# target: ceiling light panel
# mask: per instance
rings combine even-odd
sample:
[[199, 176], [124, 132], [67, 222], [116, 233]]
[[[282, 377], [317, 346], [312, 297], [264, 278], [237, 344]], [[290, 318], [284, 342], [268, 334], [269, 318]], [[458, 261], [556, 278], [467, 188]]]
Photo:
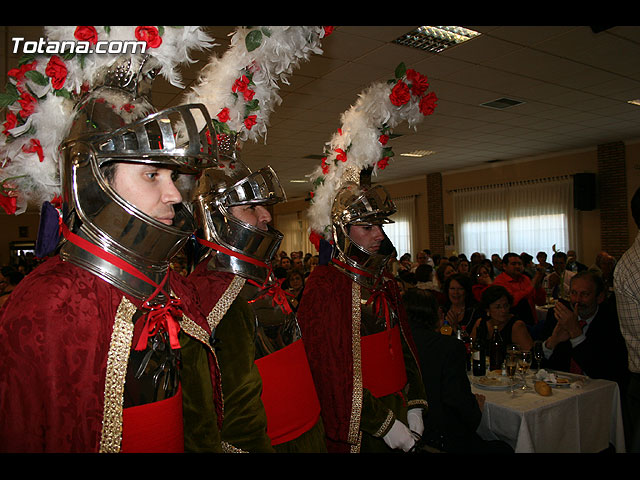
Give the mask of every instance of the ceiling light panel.
[[396, 43], [426, 51], [437, 53], [441, 52], [447, 48], [458, 44], [480, 35], [480, 33], [460, 26], [421, 26], [414, 30], [405, 34], [394, 41]]

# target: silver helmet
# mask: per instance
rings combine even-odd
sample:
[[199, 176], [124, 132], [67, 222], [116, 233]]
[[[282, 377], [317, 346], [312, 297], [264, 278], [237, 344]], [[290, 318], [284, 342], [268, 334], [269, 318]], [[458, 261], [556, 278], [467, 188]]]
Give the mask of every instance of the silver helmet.
[[250, 205], [258, 205], [267, 206], [286, 201], [286, 196], [275, 172], [269, 165], [253, 172], [237, 158], [237, 149], [234, 139], [219, 138], [220, 151], [218, 156], [221, 160], [218, 166], [205, 169], [198, 180], [192, 196], [192, 203], [198, 229], [197, 235], [210, 247], [201, 255], [200, 260], [210, 253], [209, 265], [211, 269], [233, 273], [252, 279], [262, 284], [269, 279], [272, 267], [272, 261], [283, 239], [283, 234], [268, 224], [265, 231], [234, 216], [230, 210], [233, 206]]
[[[130, 59], [125, 59], [105, 73], [105, 82], [88, 94], [76, 107], [70, 133], [60, 147], [61, 157], [60, 173], [62, 182], [63, 220], [70, 231], [102, 249], [123, 259], [158, 284], [166, 275], [171, 257], [179, 250], [196, 228], [192, 214], [185, 204], [174, 205], [175, 217], [172, 225], [167, 225], [146, 214], [119, 195], [110, 184], [106, 169], [115, 162], [144, 163], [172, 169], [181, 174], [195, 174], [215, 159], [215, 137], [209, 114], [204, 106], [197, 104], [183, 105], [156, 112], [147, 98], [155, 71], [144, 64], [133, 66]], [[136, 298], [145, 299], [153, 292], [154, 287], [67, 240], [60, 250], [62, 258], [88, 270]], [[189, 182], [179, 181], [175, 184], [182, 189], [183, 199], [188, 198]]]
[[396, 212], [396, 207], [386, 189], [380, 185], [372, 186], [362, 186], [355, 182], [348, 181], [338, 191], [332, 205], [331, 214], [331, 226], [334, 245], [333, 258], [337, 260], [334, 264], [357, 282], [366, 287], [373, 287], [380, 277], [393, 252], [390, 241], [383, 242], [378, 252], [373, 252], [354, 241], [350, 235], [351, 226], [376, 226], [394, 222], [388, 218]]

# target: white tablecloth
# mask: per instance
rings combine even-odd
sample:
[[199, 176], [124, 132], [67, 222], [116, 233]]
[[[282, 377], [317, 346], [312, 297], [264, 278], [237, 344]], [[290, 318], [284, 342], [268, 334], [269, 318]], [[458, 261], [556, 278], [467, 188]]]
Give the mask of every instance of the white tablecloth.
[[[517, 453], [595, 453], [606, 449], [610, 443], [614, 445], [616, 452], [623, 453], [625, 448], [619, 389], [615, 382], [604, 380], [586, 379], [584, 388], [552, 388], [552, 396], [544, 397], [532, 390], [518, 394], [514, 399], [508, 390], [490, 390], [478, 387], [472, 383], [472, 392], [483, 394], [486, 400], [478, 433], [484, 439], [500, 439], [510, 444]], [[533, 379], [528, 379], [529, 386], [533, 387]]]

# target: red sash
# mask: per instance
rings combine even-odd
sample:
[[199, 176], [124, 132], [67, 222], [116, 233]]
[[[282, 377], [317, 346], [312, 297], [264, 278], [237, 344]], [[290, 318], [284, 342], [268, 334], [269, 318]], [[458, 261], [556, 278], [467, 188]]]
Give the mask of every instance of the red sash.
[[391, 330], [361, 337], [362, 374], [363, 387], [367, 389], [377, 398], [402, 391], [407, 382], [407, 378], [404, 360], [399, 326], [395, 325]]
[[178, 392], [170, 398], [148, 404], [123, 409], [123, 425], [121, 453], [184, 453], [183, 415], [182, 406], [182, 394], [180, 385]]
[[320, 405], [316, 392], [307, 359], [303, 341], [299, 340], [292, 344], [255, 362], [257, 366], [263, 382], [263, 389], [261, 398], [265, 408], [267, 419], [267, 433], [273, 445], [281, 444], [294, 439], [311, 429], [318, 421], [320, 414]]

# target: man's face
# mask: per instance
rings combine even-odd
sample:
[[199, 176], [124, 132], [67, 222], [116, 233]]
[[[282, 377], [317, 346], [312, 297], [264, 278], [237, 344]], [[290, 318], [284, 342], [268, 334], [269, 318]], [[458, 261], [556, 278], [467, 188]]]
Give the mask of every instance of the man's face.
[[566, 269], [566, 259], [563, 257], [554, 257], [553, 262], [554, 269], [557, 273], [562, 274]]
[[288, 270], [289, 269], [291, 268], [291, 263], [290, 259], [285, 257], [281, 259], [281, 267], [282, 267]]
[[502, 269], [502, 262], [501, 258], [497, 255], [492, 255], [491, 260], [493, 265], [497, 268]]
[[427, 260], [427, 256], [426, 253], [422, 252], [419, 252], [417, 256], [417, 260], [418, 264], [425, 264]]
[[504, 265], [506, 273], [513, 278], [519, 278], [522, 274], [524, 269], [522, 261], [519, 257], [515, 256], [508, 257], [508, 262]]
[[303, 259], [299, 257], [297, 257], [293, 259], [293, 268], [295, 269], [302, 270], [303, 268]]
[[583, 318], [587, 318], [593, 315], [598, 304], [604, 300], [604, 292], [602, 292], [598, 295], [596, 295], [596, 284], [589, 278], [582, 277], [573, 279], [572, 278], [570, 290], [570, 300], [572, 305], [577, 304], [578, 313]]
[[176, 175], [173, 170], [152, 165], [122, 162], [117, 164], [111, 185], [122, 198], [149, 216], [167, 225], [172, 225], [175, 214], [174, 205], [182, 201], [182, 197], [175, 184]]
[[577, 257], [576, 252], [572, 250], [569, 250], [567, 253], [567, 261], [570, 262], [575, 262]]
[[229, 210], [233, 216], [246, 223], [265, 231], [268, 229], [268, 224], [272, 218], [268, 210], [264, 206], [258, 205], [242, 205], [238, 206], [230, 207]]
[[350, 228], [349, 235], [353, 241], [366, 250], [373, 253], [377, 253], [384, 238], [384, 234], [382, 228], [378, 225], [370, 225], [365, 226], [353, 225]]

